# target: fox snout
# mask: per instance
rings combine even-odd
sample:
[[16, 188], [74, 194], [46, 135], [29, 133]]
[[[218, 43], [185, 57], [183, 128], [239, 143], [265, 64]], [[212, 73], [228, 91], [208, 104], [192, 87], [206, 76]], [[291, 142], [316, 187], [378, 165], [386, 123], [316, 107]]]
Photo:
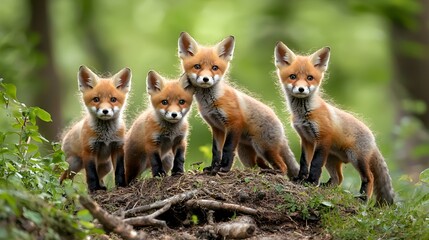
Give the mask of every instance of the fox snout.
[[160, 112], [165, 120], [172, 123], [175, 123], [181, 120], [185, 114], [180, 111], [176, 111], [160, 110]]
[[316, 86], [310, 85], [309, 86], [303, 85], [299, 85], [287, 84], [285, 87], [288, 92], [289, 92], [295, 97], [301, 98], [309, 96], [316, 88]]
[[221, 78], [219, 75], [209, 76], [211, 75], [199, 75], [195, 73], [191, 73], [193, 74], [190, 74], [190, 79], [193, 84], [193, 85], [204, 88], [209, 88], [216, 84]]
[[112, 108], [110, 107], [104, 107], [96, 108], [98, 107], [93, 107], [89, 110], [94, 113], [98, 119], [104, 120], [108, 120], [113, 118], [114, 117], [116, 112], [118, 112], [119, 108], [118, 110], [117, 107]]

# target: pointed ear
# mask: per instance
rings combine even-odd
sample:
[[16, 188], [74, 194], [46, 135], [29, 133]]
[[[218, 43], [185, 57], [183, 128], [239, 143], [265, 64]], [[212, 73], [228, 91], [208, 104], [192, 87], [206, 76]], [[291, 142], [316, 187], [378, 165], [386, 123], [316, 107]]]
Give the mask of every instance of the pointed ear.
[[191, 83], [189, 78], [188, 77], [186, 73], [185, 73], [179, 78], [179, 82], [180, 84], [185, 90], [190, 91], [193, 93], [195, 92], [195, 89]]
[[217, 44], [217, 48], [218, 56], [225, 59], [227, 61], [228, 61], [232, 60], [233, 56], [234, 49], [235, 45], [235, 40], [233, 36], [230, 36], [226, 38], [219, 43]]
[[83, 92], [89, 89], [92, 89], [98, 82], [99, 77], [88, 68], [86, 66], [82, 65], [83, 66], [80, 66], [77, 76], [78, 80], [78, 85], [81, 92]]
[[198, 44], [188, 33], [184, 32], [182, 32], [179, 37], [178, 44], [178, 51], [179, 57], [183, 59], [183, 58], [191, 56], [193, 56], [197, 53], [198, 49]]
[[132, 73], [130, 69], [129, 68], [125, 68], [121, 70], [113, 76], [113, 82], [116, 88], [126, 93], [129, 92], [131, 83]]
[[161, 76], [156, 72], [152, 70], [148, 72], [148, 73], [146, 81], [147, 81], [147, 92], [150, 94], [157, 93], [155, 92], [161, 91], [164, 86], [164, 80], [162, 76]]
[[321, 49], [312, 54], [310, 57], [312, 64], [322, 72], [327, 70], [330, 56], [330, 49], [329, 47], [325, 47]]
[[280, 41], [276, 44], [274, 52], [275, 60], [275, 65], [279, 68], [282, 66], [286, 65], [290, 65], [296, 58], [296, 55], [282, 42]]

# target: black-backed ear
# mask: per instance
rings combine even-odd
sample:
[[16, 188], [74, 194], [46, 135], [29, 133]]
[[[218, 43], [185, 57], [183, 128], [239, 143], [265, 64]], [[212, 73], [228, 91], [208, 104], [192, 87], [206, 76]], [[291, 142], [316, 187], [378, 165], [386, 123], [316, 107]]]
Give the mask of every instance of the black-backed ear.
[[164, 81], [163, 77], [159, 75], [156, 71], [151, 70], [148, 73], [146, 81], [147, 83], [147, 91], [150, 95], [151, 94], [161, 91], [164, 86]]
[[78, 74], [77, 75], [78, 81], [78, 85], [81, 92], [83, 92], [89, 89], [92, 89], [98, 82], [98, 76], [90, 70], [90, 69], [83, 65], [82, 64], [79, 68]]
[[180, 84], [184, 89], [193, 93], [195, 92], [195, 89], [191, 82], [186, 73], [184, 73], [184, 75], [183, 73], [179, 79], [179, 82]]
[[226, 61], [230, 61], [232, 60], [235, 46], [235, 41], [234, 36], [229, 36], [217, 44], [217, 48], [218, 56], [225, 59]]
[[329, 47], [325, 47], [321, 49], [320, 49], [311, 55], [310, 58], [313, 65], [321, 71], [323, 72], [327, 70], [329, 62], [330, 54], [330, 49]]
[[132, 74], [131, 70], [129, 68], [125, 68], [121, 70], [113, 76], [113, 82], [116, 88], [126, 93], [129, 92], [131, 84]]
[[296, 59], [296, 55], [282, 42], [280, 41], [276, 44], [274, 52], [275, 60], [275, 65], [279, 68], [285, 65], [289, 65]]
[[197, 53], [198, 49], [198, 43], [186, 32], [182, 32], [179, 37], [178, 44], [178, 51], [179, 57], [183, 59], [183, 58], [191, 56], [193, 56]]

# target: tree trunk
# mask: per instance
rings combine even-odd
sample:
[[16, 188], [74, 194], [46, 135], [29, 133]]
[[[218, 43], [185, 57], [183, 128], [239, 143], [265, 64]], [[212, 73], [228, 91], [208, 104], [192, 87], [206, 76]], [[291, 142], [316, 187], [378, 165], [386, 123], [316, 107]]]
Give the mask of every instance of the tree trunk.
[[42, 108], [50, 113], [53, 121], [49, 123], [41, 122], [39, 124], [41, 133], [49, 140], [58, 140], [58, 134], [62, 126], [61, 100], [61, 86], [59, 77], [55, 69], [52, 48], [52, 42], [50, 24], [50, 15], [48, 9], [48, 0], [29, 0], [30, 22], [28, 28], [28, 32], [31, 36], [35, 36], [37, 41], [35, 46], [35, 50], [41, 57], [41, 65], [37, 67], [31, 80], [36, 82], [36, 86], [37, 94], [35, 98], [35, 105]]
[[[398, 150], [399, 157], [406, 172], [416, 178], [418, 173], [429, 166], [429, 156], [422, 154], [419, 156], [413, 153], [417, 146], [428, 142], [429, 116], [429, 93], [428, 95], [429, 84], [429, 0], [420, 0], [420, 11], [409, 19], [412, 22], [401, 22], [391, 18], [391, 44], [393, 57], [394, 77], [392, 84], [395, 97], [398, 102], [394, 105], [399, 106], [398, 120], [402, 120], [404, 116], [412, 116], [419, 120], [422, 124], [423, 128], [406, 140], [406, 146]], [[420, 101], [426, 105], [426, 110], [422, 111], [412, 111], [413, 106], [403, 109], [403, 100]]]

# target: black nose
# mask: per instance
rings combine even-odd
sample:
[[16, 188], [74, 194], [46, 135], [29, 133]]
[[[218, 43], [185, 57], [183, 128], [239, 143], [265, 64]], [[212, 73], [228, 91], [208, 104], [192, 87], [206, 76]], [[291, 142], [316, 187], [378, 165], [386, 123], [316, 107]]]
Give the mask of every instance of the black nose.
[[203, 80], [206, 84], [209, 80], [209, 78], [205, 77], [204, 76]]
[[297, 90], [301, 93], [305, 92], [304, 91], [304, 88], [302, 87], [301, 87]]
[[107, 114], [110, 112], [106, 109], [105, 109], [101, 112], [106, 115]]
[[176, 118], [178, 114], [177, 113], [173, 113], [171, 114], [173, 118]]

